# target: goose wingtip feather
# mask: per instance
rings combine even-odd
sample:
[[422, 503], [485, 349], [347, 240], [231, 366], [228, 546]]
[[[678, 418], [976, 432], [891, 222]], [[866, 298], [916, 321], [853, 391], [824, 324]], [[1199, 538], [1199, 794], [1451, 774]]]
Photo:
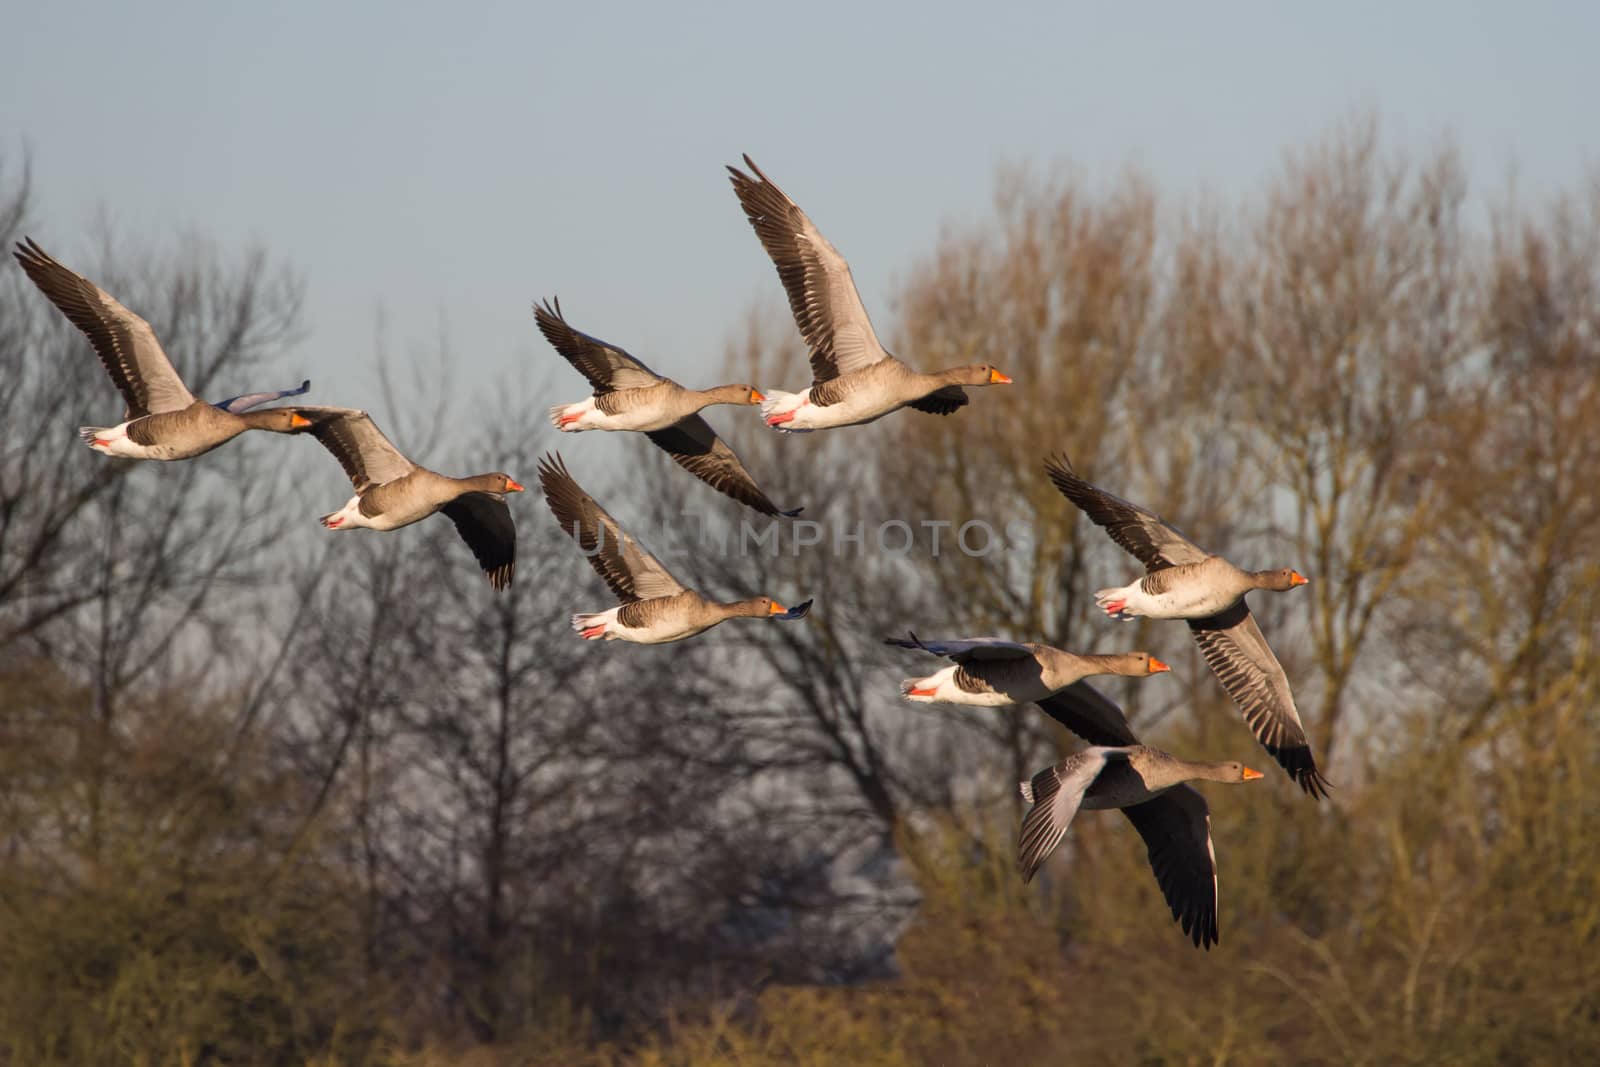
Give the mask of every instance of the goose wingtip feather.
[[809, 598], [803, 602], [774, 615], [773, 618], [788, 621], [802, 619], [808, 614], [814, 602], [814, 598]]

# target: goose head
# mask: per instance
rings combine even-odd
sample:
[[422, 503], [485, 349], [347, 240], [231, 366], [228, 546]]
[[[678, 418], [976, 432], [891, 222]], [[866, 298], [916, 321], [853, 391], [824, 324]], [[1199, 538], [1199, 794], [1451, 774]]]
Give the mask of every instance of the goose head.
[[738, 614], [753, 617], [762, 617], [789, 620], [803, 618], [808, 612], [813, 600], [808, 600], [791, 608], [787, 608], [779, 602], [769, 597], [757, 597], [734, 604]]
[[1145, 651], [1132, 651], [1128, 652], [1081, 657], [1087, 660], [1091, 674], [1103, 674], [1133, 677], [1145, 677], [1160, 673], [1171, 672], [1171, 667]]
[[1152, 675], [1157, 673], [1170, 672], [1172, 668], [1168, 665], [1146, 652], [1140, 652], [1136, 654], [1139, 660], [1139, 665], [1143, 669], [1137, 672], [1146, 675]]
[[1294, 569], [1286, 567], [1268, 571], [1258, 572], [1256, 576], [1259, 587], [1272, 591], [1286, 591], [1298, 586], [1308, 584], [1309, 580]]
[[1203, 765], [1205, 770], [1202, 776], [1206, 780], [1230, 783], [1250, 781], [1264, 777], [1263, 773], [1250, 768], [1239, 761], [1224, 761], [1218, 763]]
[[989, 364], [975, 364], [957, 369], [955, 384], [977, 386], [1013, 383], [1011, 378]]
[[700, 394], [713, 404], [756, 405], [765, 400], [764, 395], [752, 385], [743, 383], [718, 386]]
[[312, 421], [293, 408], [271, 408], [262, 410], [246, 412], [239, 416], [250, 428], [285, 433], [291, 433], [306, 429], [313, 425]]
[[506, 473], [500, 472], [495, 472], [487, 475], [480, 476], [480, 480], [486, 484], [486, 491], [499, 494], [504, 494], [524, 491], [524, 487]]

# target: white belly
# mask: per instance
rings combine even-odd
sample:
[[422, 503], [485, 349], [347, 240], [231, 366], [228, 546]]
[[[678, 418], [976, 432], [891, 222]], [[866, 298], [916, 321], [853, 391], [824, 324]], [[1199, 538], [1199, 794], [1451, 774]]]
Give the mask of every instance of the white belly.
[[644, 432], [663, 429], [674, 424], [679, 420], [648, 410], [634, 410], [613, 415], [601, 413], [593, 428], [605, 430]]
[[660, 410], [658, 405], [640, 405], [615, 413], [608, 413], [598, 406], [596, 397], [591, 396], [580, 401], [551, 408], [552, 425], [564, 432], [579, 432], [588, 430], [644, 432], [663, 429], [674, 424], [679, 420]]
[[1211, 616], [1227, 609], [1239, 601], [1244, 593], [1225, 588], [1220, 589], [1212, 582], [1197, 577], [1191, 580], [1182, 581], [1160, 593], [1154, 594], [1145, 592], [1142, 578], [1124, 587], [1099, 590], [1095, 595], [1096, 603], [1112, 615], [1128, 620], [1139, 616], [1170, 619], [1196, 619]]
[[618, 618], [619, 607], [604, 612], [573, 615], [572, 624], [574, 631], [589, 639], [619, 640], [642, 644], [660, 644], [673, 642], [697, 635], [710, 627], [686, 624], [678, 620], [659, 620], [643, 627], [631, 627], [623, 625]]
[[810, 390], [806, 390], [806, 402], [798, 409], [790, 426], [794, 429], [818, 429], [870, 423], [904, 406], [901, 402], [886, 402], [879, 398], [874, 398], [859, 392], [849, 395], [841, 402], [826, 406], [815, 405], [810, 399]]
[[640, 628], [631, 628], [618, 625], [614, 626], [607, 636], [644, 644], [660, 644], [673, 642], [695, 636], [710, 628], [709, 625], [688, 624], [677, 620], [662, 620]]
[[1137, 605], [1143, 614], [1158, 618], [1190, 619], [1203, 618], [1216, 614], [1230, 607], [1240, 599], [1238, 595], [1207, 588], [1181, 587], [1155, 596], [1140, 594], [1143, 599]]
[[183, 450], [171, 445], [161, 444], [147, 446], [136, 443], [128, 437], [127, 430], [131, 423], [138, 420], [131, 420], [115, 427], [107, 428], [81, 427], [79, 433], [82, 440], [92, 449], [102, 454], [122, 458], [168, 461], [190, 458], [210, 450], [215, 445], [209, 445], [203, 448]]
[[923, 703], [944, 703], [982, 707], [1007, 707], [1034, 702], [1051, 695], [1052, 691], [1041, 685], [1029, 687], [1024, 691], [1017, 688], [972, 692], [964, 689], [955, 681], [959, 666], [950, 666], [924, 678], [905, 680], [901, 686], [902, 696], [909, 701]]
[[401, 514], [387, 512], [372, 516], [363, 514], [360, 507], [361, 497], [357, 495], [352, 497], [340, 510], [323, 517], [320, 521], [324, 527], [335, 530], [370, 529], [380, 531], [394, 530], [417, 522], [434, 512], [430, 510], [419, 514]]

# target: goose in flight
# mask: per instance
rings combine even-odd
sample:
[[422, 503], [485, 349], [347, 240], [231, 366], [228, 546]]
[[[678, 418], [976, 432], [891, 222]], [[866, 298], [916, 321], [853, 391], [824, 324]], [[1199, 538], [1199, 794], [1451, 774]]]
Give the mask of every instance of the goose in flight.
[[503, 472], [460, 478], [444, 476], [413, 463], [389, 441], [364, 410], [330, 407], [302, 407], [297, 409], [311, 423], [308, 431], [336, 458], [352, 482], [357, 493], [342, 508], [319, 519], [324, 527], [333, 530], [369, 529], [387, 531], [412, 524], [440, 511], [451, 519], [496, 591], [511, 586], [515, 563], [516, 531], [505, 496], [525, 488]]
[[703, 391], [686, 389], [673, 380], [656, 374], [626, 351], [573, 328], [564, 320], [558, 300], [534, 306], [537, 325], [550, 344], [591, 383], [594, 392], [587, 400], [551, 407], [551, 422], [564, 433], [591, 430], [641, 431], [681, 466], [713, 488], [765, 515], [791, 517], [803, 509], [780, 510], [765, 494], [734, 451], [714, 431], [698, 412], [713, 404], [751, 405], [761, 402], [765, 397], [751, 385], [726, 385]]
[[245, 394], [214, 404], [194, 398], [178, 374], [147, 321], [130, 310], [92, 282], [52, 258], [30, 237], [17, 245], [13, 255], [40, 291], [86, 336], [127, 404], [122, 423], [112, 427], [80, 426], [79, 437], [95, 451], [115, 457], [157, 460], [179, 460], [198, 456], [253, 428], [288, 434], [308, 428], [308, 422], [292, 408], [251, 409], [275, 399], [303, 394], [310, 389], [309, 379], [295, 389]]
[[1109, 614], [1186, 620], [1206, 662], [1240, 710], [1257, 740], [1313, 799], [1326, 795], [1327, 784], [1317, 767], [1286, 676], [1245, 602], [1246, 593], [1257, 588], [1282, 592], [1308, 582], [1292, 568], [1250, 572], [1201, 549], [1158, 516], [1097, 487], [1079, 477], [1065, 457], [1053, 457], [1046, 461], [1046, 471], [1056, 487], [1119, 545], [1147, 567], [1147, 575], [1125, 587], [1101, 590], [1095, 599]]
[[901, 685], [902, 696], [914, 702], [937, 702], [976, 706], [997, 707], [1031, 703], [1043, 700], [1085, 677], [1104, 674], [1143, 677], [1170, 671], [1170, 667], [1144, 651], [1107, 655], [1078, 655], [1043, 644], [1014, 642], [998, 638], [923, 641], [911, 633], [909, 639], [889, 638], [885, 643], [906, 649], [918, 649], [951, 659], [956, 664], [923, 678], [905, 680]]
[[808, 613], [812, 600], [788, 609], [766, 596], [725, 603], [713, 601], [679, 583], [655, 557], [621, 529], [615, 520], [573, 480], [559, 455], [544, 457], [538, 471], [546, 500], [559, 525], [580, 545], [589, 562], [619, 600], [621, 605], [603, 612], [574, 614], [571, 626], [584, 639], [620, 640], [646, 644], [661, 644], [692, 637], [730, 618], [800, 619]]
[[772, 390], [761, 406], [767, 424], [781, 431], [799, 432], [871, 422], [904, 406], [945, 416], [970, 402], [963, 387], [1010, 383], [1012, 379], [987, 364], [975, 364], [928, 374], [918, 372], [886, 351], [877, 338], [844, 258], [816, 228], [806, 214], [745, 155], [751, 175], [729, 165], [730, 178], [742, 208], [779, 274], [800, 332], [809, 349], [814, 384], [802, 394]]
[[1024, 799], [1034, 805], [1023, 818], [1018, 847], [1019, 870], [1027, 882], [1061, 841], [1077, 810], [1121, 809], [1146, 843], [1149, 863], [1172, 914], [1196, 946], [1208, 949], [1219, 941], [1217, 873], [1207, 801], [1187, 781], [1243, 782], [1261, 778], [1262, 774], [1235, 761], [1211, 763], [1184, 760], [1139, 743], [1118, 706], [1082, 680], [1039, 704], [1043, 710], [1091, 743], [1090, 748], [1069, 755], [1019, 785]]

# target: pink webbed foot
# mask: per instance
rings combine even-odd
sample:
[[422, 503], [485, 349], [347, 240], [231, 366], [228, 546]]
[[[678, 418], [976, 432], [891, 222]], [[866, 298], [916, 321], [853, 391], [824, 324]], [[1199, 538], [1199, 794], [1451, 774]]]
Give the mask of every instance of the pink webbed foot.
[[606, 631], [606, 627], [603, 623], [599, 625], [587, 628], [581, 631], [580, 636], [586, 640], [593, 640], [602, 637]]
[[1125, 600], [1108, 601], [1104, 607], [1108, 616], [1115, 617], [1122, 612], [1126, 604]]

